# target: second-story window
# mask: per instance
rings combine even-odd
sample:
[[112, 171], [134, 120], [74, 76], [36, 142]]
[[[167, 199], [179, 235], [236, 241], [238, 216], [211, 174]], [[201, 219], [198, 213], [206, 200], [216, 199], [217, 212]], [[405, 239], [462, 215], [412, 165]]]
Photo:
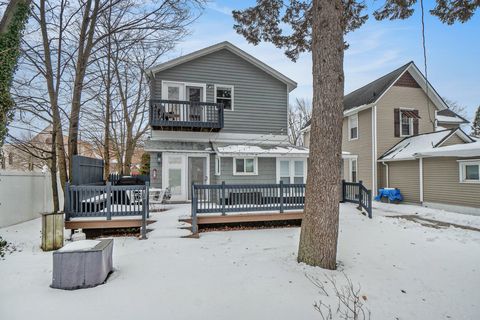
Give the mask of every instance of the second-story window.
[[413, 118], [409, 117], [407, 113], [402, 111], [401, 112], [401, 136], [409, 136], [413, 135]]
[[215, 102], [218, 103], [222, 103], [223, 105], [225, 110], [233, 110], [234, 106], [234, 90], [233, 86], [227, 85], [215, 85]]
[[358, 139], [358, 114], [357, 114], [350, 116], [348, 119], [349, 136], [349, 140], [354, 140]]

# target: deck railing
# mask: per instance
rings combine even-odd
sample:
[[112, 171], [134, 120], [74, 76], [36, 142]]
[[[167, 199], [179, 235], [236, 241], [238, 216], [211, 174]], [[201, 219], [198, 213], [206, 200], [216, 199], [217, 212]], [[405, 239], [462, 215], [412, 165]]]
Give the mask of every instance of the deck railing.
[[371, 191], [366, 188], [361, 180], [357, 183], [351, 182], [347, 182], [344, 180], [342, 180], [342, 202], [349, 202], [358, 204], [359, 209], [365, 209], [367, 213], [369, 218], [372, 218], [372, 198]]
[[222, 104], [203, 102], [182, 101], [172, 100], [150, 100], [150, 125], [154, 127], [160, 127], [195, 128], [200, 129], [204, 128], [209, 129], [219, 129], [223, 128], [224, 122], [224, 110]]
[[115, 186], [108, 182], [103, 186], [85, 185], [71, 185], [67, 183], [65, 189], [65, 220], [68, 221], [74, 218], [96, 218], [103, 217], [110, 221], [114, 217], [141, 216], [142, 220], [142, 238], [146, 237], [146, 219], [149, 215], [148, 204], [148, 195], [149, 185], [148, 181], [145, 185]]
[[[197, 219], [197, 214], [212, 213], [220, 213], [223, 215], [234, 212], [275, 211], [282, 213], [286, 210], [296, 210], [304, 208], [305, 198], [305, 184], [285, 184], [281, 182], [277, 184], [225, 184], [223, 181], [222, 184], [210, 185], [201, 185], [193, 184], [191, 188], [191, 199], [192, 233], [198, 232]], [[370, 218], [372, 217], [371, 194], [361, 182], [357, 183], [348, 183], [342, 180], [342, 190], [341, 201], [358, 203], [359, 207], [366, 210]]]

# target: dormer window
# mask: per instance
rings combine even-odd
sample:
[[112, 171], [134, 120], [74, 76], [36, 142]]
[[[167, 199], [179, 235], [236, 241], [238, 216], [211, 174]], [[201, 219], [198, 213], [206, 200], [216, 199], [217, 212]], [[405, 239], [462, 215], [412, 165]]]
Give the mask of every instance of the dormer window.
[[348, 124], [349, 130], [348, 129], [349, 135], [349, 140], [354, 140], [358, 139], [358, 114], [353, 114], [355, 115], [349, 116], [348, 120]]

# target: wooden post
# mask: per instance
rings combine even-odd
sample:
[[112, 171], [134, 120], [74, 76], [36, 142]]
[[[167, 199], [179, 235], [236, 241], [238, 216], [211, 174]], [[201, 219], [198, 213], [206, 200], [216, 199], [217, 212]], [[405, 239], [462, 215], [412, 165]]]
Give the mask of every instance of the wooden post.
[[146, 231], [147, 226], [146, 219], [148, 208], [148, 203], [147, 196], [146, 196], [148, 192], [148, 188], [146, 185], [146, 190], [147, 190], [142, 200], [142, 220], [141, 235], [141, 239], [143, 240], [147, 239], [146, 234], [147, 229]]
[[150, 184], [147, 180], [145, 183], [145, 195], [147, 203], [146, 206], [146, 217], [148, 218], [150, 217], [149, 212], [149, 188]]
[[368, 216], [371, 220], [372, 216], [372, 199], [371, 190], [367, 190], [368, 198], [368, 206], [369, 208], [367, 212], [368, 212]]
[[222, 198], [221, 202], [222, 208], [222, 215], [226, 215], [225, 208], [225, 181], [222, 181], [222, 192], [221, 196]]
[[362, 204], [363, 192], [362, 188], [363, 184], [361, 179], [358, 183], [358, 205], [357, 209], [362, 210]]
[[342, 179], [341, 192], [341, 201], [339, 202], [344, 203], [345, 201], [346, 187], [345, 180], [346, 179]]
[[191, 226], [192, 230], [192, 234], [194, 234], [194, 235], [198, 233], [197, 216], [197, 211], [196, 213], [197, 205], [197, 198], [195, 192], [195, 184], [192, 184], [191, 188], [192, 192], [192, 200], [191, 198], [192, 203], [191, 210], [192, 222]]
[[65, 221], [69, 221], [70, 219], [70, 201], [71, 203], [70, 194], [70, 183], [67, 181], [65, 185], [64, 204]]
[[109, 180], [106, 184], [107, 203], [106, 205], [107, 207], [107, 220], [111, 220], [112, 215], [111, 208], [112, 196], [111, 183]]
[[280, 213], [283, 213], [284, 211], [284, 206], [283, 201], [284, 203], [283, 194], [283, 181], [280, 181]]

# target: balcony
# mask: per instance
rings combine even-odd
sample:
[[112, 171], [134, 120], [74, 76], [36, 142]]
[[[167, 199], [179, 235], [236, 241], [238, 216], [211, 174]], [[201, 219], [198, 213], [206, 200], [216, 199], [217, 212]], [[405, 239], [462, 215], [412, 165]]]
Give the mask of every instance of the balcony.
[[180, 101], [174, 100], [150, 100], [150, 112], [149, 114], [150, 124], [153, 129], [162, 130], [203, 131], [218, 131], [223, 128], [224, 122], [224, 112], [222, 104], [203, 102]]

